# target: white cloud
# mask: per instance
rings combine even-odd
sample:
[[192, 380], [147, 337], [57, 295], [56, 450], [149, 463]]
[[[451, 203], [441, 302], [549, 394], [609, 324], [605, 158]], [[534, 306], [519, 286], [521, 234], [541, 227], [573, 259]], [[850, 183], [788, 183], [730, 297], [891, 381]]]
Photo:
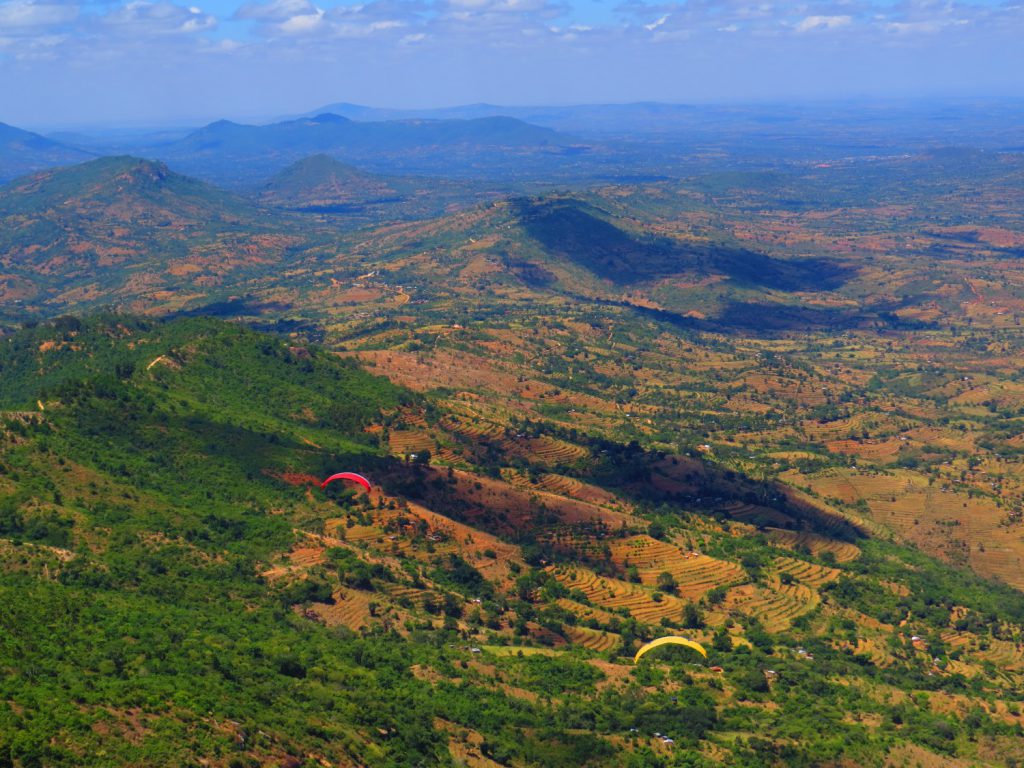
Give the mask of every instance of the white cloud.
[[99, 18], [99, 25], [115, 33], [129, 36], [135, 41], [146, 35], [191, 34], [213, 29], [217, 23], [216, 17], [204, 13], [197, 8], [180, 6], [166, 0], [147, 2], [143, 0], [135, 0]]
[[226, 38], [210, 42], [205, 46], [204, 51], [212, 53], [217, 53], [230, 54], [244, 47], [242, 42], [230, 38]]
[[663, 15], [658, 19], [651, 23], [644, 25], [644, 28], [649, 31], [653, 31], [659, 27], [663, 26], [665, 24], [669, 17], [668, 15]]
[[277, 29], [286, 34], [300, 34], [307, 33], [316, 29], [321, 25], [324, 15], [324, 11], [320, 9], [316, 9], [311, 13], [304, 13], [293, 16], [284, 20], [277, 25]]
[[187, 20], [179, 27], [179, 31], [184, 32], [199, 32], [211, 28], [216, 25], [216, 21], [211, 17], [192, 19]]
[[970, 23], [967, 19], [952, 19], [946, 20], [935, 19], [909, 22], [887, 22], [883, 24], [883, 28], [888, 32], [899, 34], [930, 34], [937, 33], [950, 26], [960, 25], [961, 26]]
[[240, 6], [234, 15], [234, 19], [248, 20], [271, 21], [282, 22], [297, 16], [317, 14], [318, 10], [309, 0], [271, 0], [267, 2], [247, 2]]
[[0, 28], [7, 29], [22, 27], [52, 26], [72, 21], [79, 15], [79, 6], [72, 4], [39, 3], [22, 0], [15, 0], [11, 2], [0, 2]]
[[806, 17], [795, 26], [796, 32], [801, 33], [820, 30], [832, 30], [847, 26], [851, 24], [853, 20], [852, 16], [846, 15], [833, 15], [829, 16], [819, 15], [814, 15]]

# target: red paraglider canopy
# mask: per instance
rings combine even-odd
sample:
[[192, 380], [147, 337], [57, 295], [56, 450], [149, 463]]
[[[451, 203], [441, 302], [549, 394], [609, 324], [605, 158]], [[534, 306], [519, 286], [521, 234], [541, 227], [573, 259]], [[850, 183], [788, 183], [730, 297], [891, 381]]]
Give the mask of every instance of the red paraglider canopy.
[[362, 486], [368, 493], [371, 489], [371, 484], [367, 478], [359, 474], [350, 472], [341, 472], [332, 475], [323, 481], [319, 487], [324, 488], [330, 483], [339, 480], [346, 480], [354, 482]]

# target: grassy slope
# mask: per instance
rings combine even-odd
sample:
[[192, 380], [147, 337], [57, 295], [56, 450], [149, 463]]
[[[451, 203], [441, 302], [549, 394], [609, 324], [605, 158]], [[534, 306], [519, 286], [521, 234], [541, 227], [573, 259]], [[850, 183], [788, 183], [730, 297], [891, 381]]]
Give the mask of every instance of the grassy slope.
[[[881, 667], [843, 650], [846, 639], [857, 635], [853, 607], [881, 620], [907, 615], [938, 653], [953, 604], [969, 607], [978, 632], [998, 609], [995, 634], [1019, 632], [1020, 598], [885, 542], [861, 543], [862, 557], [840, 566], [837, 595], [790, 627], [771, 634], [738, 606], [730, 632], [711, 598], [702, 601], [708, 628], [674, 630], [700, 634], [727, 671], [723, 679], [694, 666], [606, 664], [604, 655], [556, 644], [556, 655], [472, 655], [467, 644], [548, 642], [577, 621], [554, 601], [573, 597], [538, 563], [538, 550], [524, 541], [505, 558], [519, 573], [480, 578], [484, 562], [459, 536], [437, 543], [391, 528], [403, 554], [395, 559], [384, 536], [359, 539], [355, 533], [399, 514], [342, 496], [328, 502], [280, 479], [282, 471], [317, 476], [338, 465], [363, 467], [454, 517], [473, 515], [472, 483], [446, 486], [443, 476], [390, 464], [362, 425], [383, 420], [394, 432], [406, 423], [386, 414], [416, 413], [416, 398], [315, 349], [290, 349], [279, 340], [204, 319], [152, 324], [118, 316], [44, 324], [5, 341], [0, 355], [7, 415], [0, 458], [0, 524], [4, 535], [0, 602], [2, 686], [0, 753], [21, 765], [147, 764], [280, 765], [323, 759], [337, 765], [443, 765], [466, 750], [508, 765], [711, 765], [826, 764], [839, 755], [876, 765], [889, 745], [909, 741], [942, 754], [979, 755], [1020, 733], [1012, 717], [985, 715], [982, 704], [1003, 712], [1019, 677], [933, 675], [904, 638]], [[773, 558], [784, 554], [824, 566], [823, 556], [781, 549], [737, 523], [733, 530], [656, 497], [644, 501], [643, 485], [620, 477], [625, 466], [643, 472], [638, 450], [582, 441], [585, 451], [611, 451], [605, 460], [578, 468], [639, 505], [640, 520], [657, 520], [667, 540], [685, 541], [742, 568], [758, 584], [772, 586]], [[287, 609], [294, 603], [326, 609], [341, 580], [341, 593], [370, 589], [383, 608], [365, 638], [315, 623]], [[266, 580], [258, 574], [273, 562], [338, 516], [349, 525], [351, 542], [328, 550], [326, 565], [296, 568], [292, 578]], [[613, 662], [638, 639], [666, 631], [618, 614], [601, 628], [623, 638]], [[388, 591], [411, 576], [444, 607], [391, 604]], [[494, 470], [511, 458], [475, 440], [462, 465]], [[474, 593], [487, 595], [481, 620], [461, 603]], [[600, 555], [542, 553], [598, 567]], [[671, 732], [679, 746], [666, 751], [649, 733]], [[907, 587], [902, 599], [876, 582], [879, 576]], [[814, 664], [793, 656], [798, 643], [814, 652]], [[954, 694], [965, 698], [965, 710], [942, 709]], [[538, 521], [562, 509], [552, 495]], [[406, 619], [388, 631], [387, 616], [400, 609]], [[780, 682], [765, 685], [763, 668], [776, 669]], [[918, 691], [914, 699], [887, 699], [895, 691]], [[478, 520], [501, 531], [501, 516]], [[24, 413], [38, 399], [44, 413]]]

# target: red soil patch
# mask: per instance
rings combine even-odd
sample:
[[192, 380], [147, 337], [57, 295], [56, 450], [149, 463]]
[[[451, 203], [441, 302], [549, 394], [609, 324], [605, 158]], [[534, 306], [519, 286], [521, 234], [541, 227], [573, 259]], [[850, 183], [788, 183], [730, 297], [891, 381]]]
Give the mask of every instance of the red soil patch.
[[320, 485], [321, 479], [313, 475], [289, 471], [279, 472], [264, 469], [263, 474], [272, 477], [292, 486]]

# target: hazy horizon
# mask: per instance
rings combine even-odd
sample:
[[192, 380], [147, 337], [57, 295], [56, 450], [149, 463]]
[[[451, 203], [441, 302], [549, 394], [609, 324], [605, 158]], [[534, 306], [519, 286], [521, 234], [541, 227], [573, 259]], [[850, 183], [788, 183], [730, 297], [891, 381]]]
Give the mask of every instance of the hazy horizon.
[[165, 0], [0, 0], [0, 77], [5, 85], [0, 122], [49, 129], [91, 125], [191, 125], [215, 119], [268, 120], [339, 101], [392, 108], [419, 108], [472, 103], [558, 105], [654, 101], [670, 103], [746, 103], [927, 98], [1018, 98], [1024, 95], [1024, 6], [1003, 2], [847, 0], [773, 4], [737, 2], [555, 2], [551, 0], [381, 0], [360, 4], [298, 0], [214, 0], [195, 6]]
[[[419, 105], [395, 105], [383, 101], [379, 103], [351, 102], [340, 99], [322, 100], [305, 108], [288, 112], [240, 114], [209, 113], [200, 115], [149, 119], [128, 117], [120, 119], [99, 117], [92, 120], [75, 120], [72, 115], [54, 122], [16, 122], [0, 114], [0, 123], [43, 134], [76, 133], [115, 136], [120, 133], [136, 136], [147, 133], [192, 131], [221, 120], [250, 125], [266, 125], [316, 114], [340, 104], [382, 112], [408, 112], [412, 114], [486, 106], [507, 110], [552, 109], [582, 109], [590, 107], [621, 107], [651, 105], [670, 107], [692, 107], [698, 110], [722, 108], [778, 110], [781, 114], [787, 110], [807, 110], [809, 114], [824, 115], [831, 109], [865, 107], [869, 106], [897, 110], [901, 109], [920, 110], [957, 107], [988, 106], [1024, 107], [1024, 96], [952, 96], [915, 97], [915, 98], [856, 96], [840, 99], [833, 98], [774, 100], [710, 100], [671, 101], [659, 100], [563, 102], [527, 102], [511, 103], [479, 102], [442, 103]], [[351, 119], [393, 119], [372, 117]]]

